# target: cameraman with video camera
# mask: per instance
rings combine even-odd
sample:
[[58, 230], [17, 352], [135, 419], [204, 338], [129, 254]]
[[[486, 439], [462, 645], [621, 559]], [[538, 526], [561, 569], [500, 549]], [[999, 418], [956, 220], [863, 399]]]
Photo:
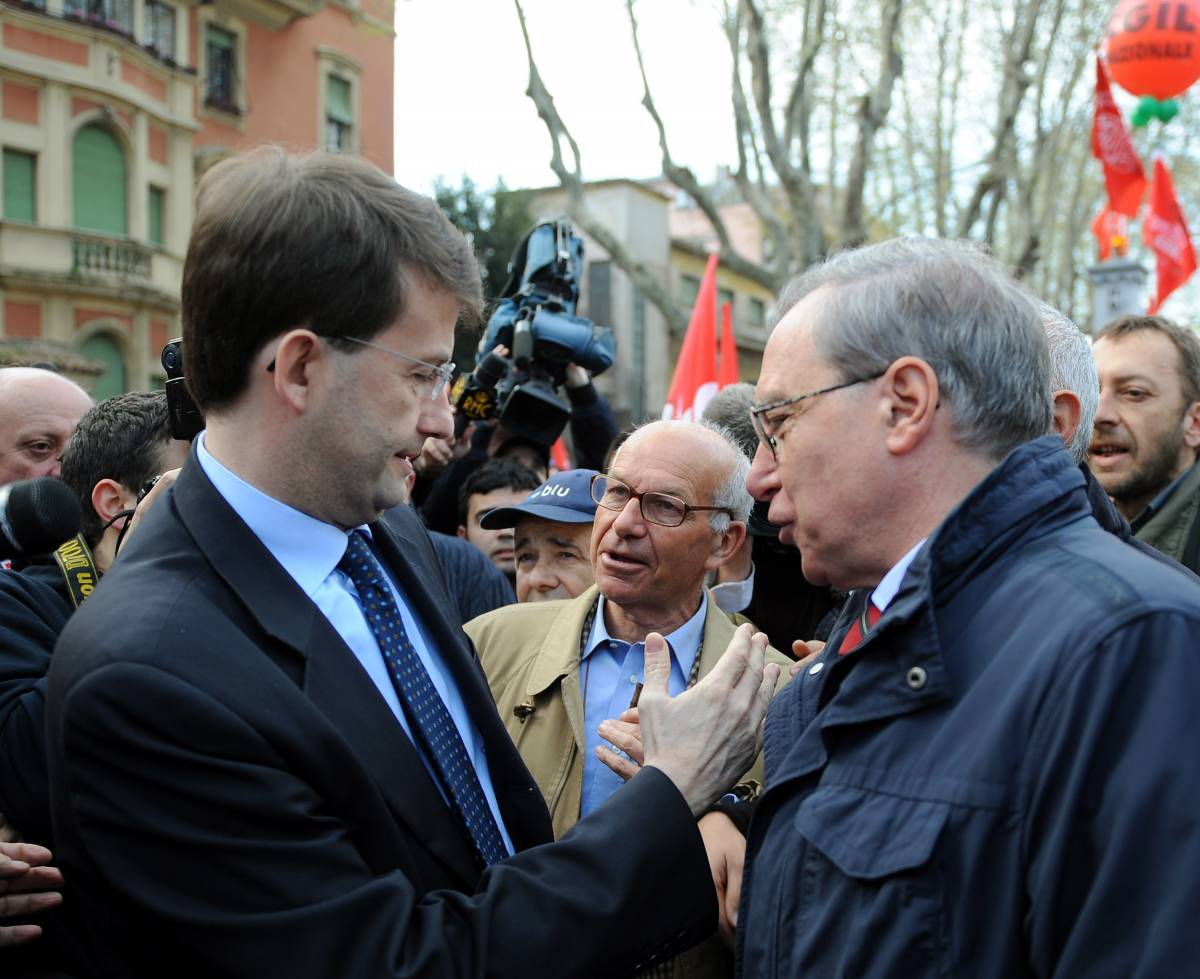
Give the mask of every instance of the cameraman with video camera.
[[[481, 358], [473, 372], [458, 379], [453, 398], [457, 414], [455, 440], [430, 440], [414, 466], [421, 480], [414, 494], [428, 528], [448, 533], [456, 531], [458, 491], [468, 476], [489, 458], [511, 456], [544, 479], [548, 476], [550, 448], [569, 422], [576, 466], [599, 469], [618, 428], [610, 407], [592, 383], [592, 376], [611, 367], [616, 347], [612, 331], [575, 314], [583, 261], [583, 243], [564, 220], [536, 225], [515, 249], [511, 275], [479, 345]], [[557, 392], [565, 388], [565, 401]]]

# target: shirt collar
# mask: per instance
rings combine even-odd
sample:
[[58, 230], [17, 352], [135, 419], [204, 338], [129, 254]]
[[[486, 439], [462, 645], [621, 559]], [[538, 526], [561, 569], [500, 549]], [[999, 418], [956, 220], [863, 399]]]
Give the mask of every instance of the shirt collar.
[[[702, 600], [696, 613], [680, 627], [665, 637], [672, 655], [685, 676], [689, 676], [701, 644], [708, 604], [707, 592], [702, 592]], [[605, 597], [601, 594], [598, 601], [591, 631], [581, 657], [585, 659], [604, 644], [610, 642], [623, 642], [608, 635], [604, 619]], [[644, 645], [639, 643], [626, 645]]]
[[206, 475], [220, 494], [310, 599], [339, 562], [347, 548], [347, 534], [336, 526], [323, 522], [269, 496], [247, 482], [221, 463], [206, 449], [203, 431], [196, 440], [197, 459]]
[[1187, 477], [1194, 467], [1189, 467], [1156, 496], [1131, 523], [1131, 529], [1136, 533], [1143, 526], [1162, 508], [1173, 493]]
[[906, 572], [925, 542], [927, 538], [923, 538], [893, 566], [880, 582], [872, 594], [871, 601], [882, 613], [895, 597], [898, 592]]

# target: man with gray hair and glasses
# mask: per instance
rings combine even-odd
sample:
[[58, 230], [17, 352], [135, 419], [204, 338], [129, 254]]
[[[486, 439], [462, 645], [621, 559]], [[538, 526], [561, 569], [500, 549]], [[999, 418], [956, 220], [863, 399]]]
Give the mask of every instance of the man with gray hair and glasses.
[[770, 705], [765, 736], [766, 787], [750, 827], [739, 941], [741, 972], [753, 976], [850, 975], [863, 978], [934, 974], [977, 977], [1189, 974], [1200, 951], [1193, 911], [1199, 905], [1200, 773], [1189, 752], [1200, 685], [1200, 587], [1185, 573], [1122, 544], [1093, 519], [1082, 474], [1052, 428], [1050, 357], [1036, 305], [992, 258], [965, 243], [900, 239], [837, 255], [794, 280], [778, 303], [782, 317], [766, 347], [753, 416], [760, 439], [749, 486], [800, 553], [806, 578], [855, 593], [823, 652]]
[[[628, 730], [607, 722], [637, 704], [648, 635], [664, 636], [671, 656], [669, 692], [678, 695], [712, 671], [734, 635], [735, 627], [704, 588], [705, 576], [735, 555], [744, 541], [752, 500], [745, 487], [750, 461], [732, 445], [730, 434], [710, 425], [680, 421], [657, 421], [637, 429], [620, 447], [606, 474], [593, 477], [591, 492], [597, 506], [590, 547], [596, 583], [574, 599], [508, 606], [483, 615], [464, 626], [477, 650], [502, 718], [550, 808], [556, 836], [560, 836], [619, 791], [634, 767], [609, 746], [626, 747]], [[709, 942], [677, 959], [675, 973], [690, 976], [732, 975], [732, 959], [716, 942]], [[790, 661], [770, 647], [767, 658], [783, 667]], [[713, 815], [699, 821], [703, 835], [710, 820], [725, 818]]]

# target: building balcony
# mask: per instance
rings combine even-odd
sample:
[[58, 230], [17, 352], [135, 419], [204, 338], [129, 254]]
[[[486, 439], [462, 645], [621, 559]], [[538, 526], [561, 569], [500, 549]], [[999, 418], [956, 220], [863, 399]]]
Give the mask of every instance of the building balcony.
[[177, 308], [182, 274], [182, 259], [166, 252], [123, 237], [0, 220], [0, 284], [122, 299], [137, 298], [163, 307]]
[[274, 31], [281, 30], [296, 19], [315, 15], [325, 8], [325, 0], [217, 0], [218, 8], [227, 10], [237, 16], [246, 18]]

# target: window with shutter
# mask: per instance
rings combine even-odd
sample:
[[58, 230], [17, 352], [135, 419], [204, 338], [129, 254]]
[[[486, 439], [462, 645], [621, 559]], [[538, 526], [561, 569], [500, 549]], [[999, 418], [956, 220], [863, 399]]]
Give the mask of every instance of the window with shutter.
[[36, 220], [36, 155], [5, 148], [3, 152], [3, 183], [4, 189], [3, 216], [8, 219], [32, 222]]
[[346, 79], [332, 74], [327, 76], [326, 93], [326, 148], [335, 151], [347, 151], [352, 150], [354, 119], [352, 108], [352, 92], [351, 83]]
[[86, 356], [102, 362], [105, 366], [105, 370], [95, 382], [91, 393], [94, 399], [98, 402], [122, 393], [126, 390], [126, 371], [120, 349], [111, 338], [102, 334], [95, 334], [80, 345], [80, 352]]
[[151, 242], [161, 246], [164, 242], [163, 226], [165, 205], [165, 191], [161, 188], [150, 186], [148, 196], [148, 237]]
[[236, 68], [237, 60], [237, 35], [209, 23], [206, 32], [206, 59], [205, 100], [207, 105], [229, 112], [238, 113]]
[[127, 222], [127, 179], [125, 158], [121, 146], [110, 131], [98, 125], [88, 125], [78, 131], [73, 142], [73, 223], [76, 228], [126, 235], [128, 231]]

